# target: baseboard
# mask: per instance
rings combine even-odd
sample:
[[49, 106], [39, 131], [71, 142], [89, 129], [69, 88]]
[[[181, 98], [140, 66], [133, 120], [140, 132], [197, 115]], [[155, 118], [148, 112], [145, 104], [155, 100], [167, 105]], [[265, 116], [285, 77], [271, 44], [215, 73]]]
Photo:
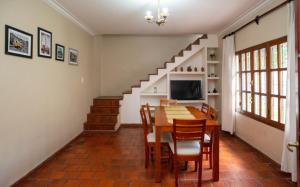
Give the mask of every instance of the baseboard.
[[128, 123], [124, 123], [119, 126], [122, 128], [142, 128], [142, 127], [141, 123], [130, 123], [126, 124]]
[[50, 157], [43, 161], [35, 167], [21, 178], [11, 185], [11, 187], [13, 187], [17, 186], [22, 183], [25, 179], [26, 178], [36, 171], [37, 170], [41, 168], [41, 166], [45, 164], [50, 161], [59, 154], [67, 148], [67, 146], [71, 144], [77, 140], [83, 133], [83, 131], [81, 132], [75, 137], [70, 141], [67, 143], [61, 148], [51, 155]]

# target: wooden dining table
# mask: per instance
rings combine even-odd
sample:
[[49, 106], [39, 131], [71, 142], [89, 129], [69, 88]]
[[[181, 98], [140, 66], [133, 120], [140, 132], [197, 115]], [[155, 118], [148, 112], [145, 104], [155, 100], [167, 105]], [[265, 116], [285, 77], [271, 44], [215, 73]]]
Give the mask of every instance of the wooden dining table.
[[[219, 121], [208, 119], [208, 117], [198, 109], [194, 107], [186, 107], [195, 118], [196, 119], [207, 119], [206, 127], [206, 131], [211, 133], [212, 137], [211, 138], [213, 144], [212, 147], [212, 177], [213, 181], [218, 181], [219, 179], [219, 136], [220, 126], [218, 122]], [[167, 116], [165, 111], [165, 107], [161, 106], [159, 106], [155, 108], [155, 129], [156, 129], [155, 133], [156, 137], [155, 150], [155, 181], [157, 182], [161, 182], [161, 142], [160, 144], [161, 133], [168, 132], [172, 132], [173, 130], [173, 124], [168, 122]]]

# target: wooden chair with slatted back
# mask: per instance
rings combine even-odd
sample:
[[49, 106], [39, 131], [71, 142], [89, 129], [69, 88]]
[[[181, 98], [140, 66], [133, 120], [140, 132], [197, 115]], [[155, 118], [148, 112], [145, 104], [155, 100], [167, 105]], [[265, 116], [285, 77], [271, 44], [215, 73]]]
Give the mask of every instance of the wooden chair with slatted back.
[[203, 146], [206, 124], [206, 120], [184, 120], [174, 119], [173, 122], [173, 134], [172, 132], [173, 141], [168, 143], [173, 154], [173, 161], [175, 176], [175, 181], [176, 187], [178, 187], [178, 169], [177, 165], [178, 161], [196, 161], [198, 168], [198, 187], [201, 187], [202, 173]]
[[[152, 157], [154, 155], [153, 153], [155, 146], [155, 140], [156, 142], [155, 133], [150, 131], [152, 131], [153, 128], [148, 125], [147, 119], [145, 111], [146, 107], [145, 105], [142, 105], [140, 109], [140, 114], [142, 122], [142, 126], [144, 131], [144, 136], [145, 154], [145, 168], [147, 168], [149, 164], [149, 159], [150, 153]], [[170, 140], [170, 138], [162, 134], [161, 137], [161, 142], [162, 146], [167, 146], [168, 148], [168, 143]], [[151, 130], [149, 130], [150, 128]]]
[[202, 112], [207, 115], [208, 115], [209, 110], [210, 106], [208, 104], [204, 103], [202, 103], [201, 109], [201, 113]]
[[167, 99], [161, 99], [160, 102], [160, 106], [165, 106], [176, 105], [177, 104], [177, 100]]
[[208, 115], [210, 119], [217, 120], [217, 112], [213, 107], [209, 107], [209, 110]]
[[153, 130], [154, 132], [155, 126], [155, 119], [152, 113], [151, 112], [151, 108], [153, 108], [153, 106], [150, 106], [148, 103], [145, 105], [146, 109], [149, 123], [150, 126]]

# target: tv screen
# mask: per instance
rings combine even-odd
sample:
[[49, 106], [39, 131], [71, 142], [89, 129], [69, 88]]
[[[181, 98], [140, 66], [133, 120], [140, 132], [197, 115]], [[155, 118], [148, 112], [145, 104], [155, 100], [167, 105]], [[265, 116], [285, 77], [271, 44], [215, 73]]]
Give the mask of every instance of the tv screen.
[[202, 92], [201, 81], [199, 80], [171, 80], [170, 87], [171, 85], [171, 97], [172, 99], [181, 100], [197, 100], [202, 99]]

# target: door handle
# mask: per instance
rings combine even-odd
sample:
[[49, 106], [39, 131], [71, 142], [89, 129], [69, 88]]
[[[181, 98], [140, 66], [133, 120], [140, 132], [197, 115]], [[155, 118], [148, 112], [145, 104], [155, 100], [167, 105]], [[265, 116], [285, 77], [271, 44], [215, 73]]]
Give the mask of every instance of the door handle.
[[294, 142], [296, 143], [288, 143], [287, 148], [290, 152], [293, 152], [293, 147], [294, 147], [298, 148], [299, 146], [299, 142]]

